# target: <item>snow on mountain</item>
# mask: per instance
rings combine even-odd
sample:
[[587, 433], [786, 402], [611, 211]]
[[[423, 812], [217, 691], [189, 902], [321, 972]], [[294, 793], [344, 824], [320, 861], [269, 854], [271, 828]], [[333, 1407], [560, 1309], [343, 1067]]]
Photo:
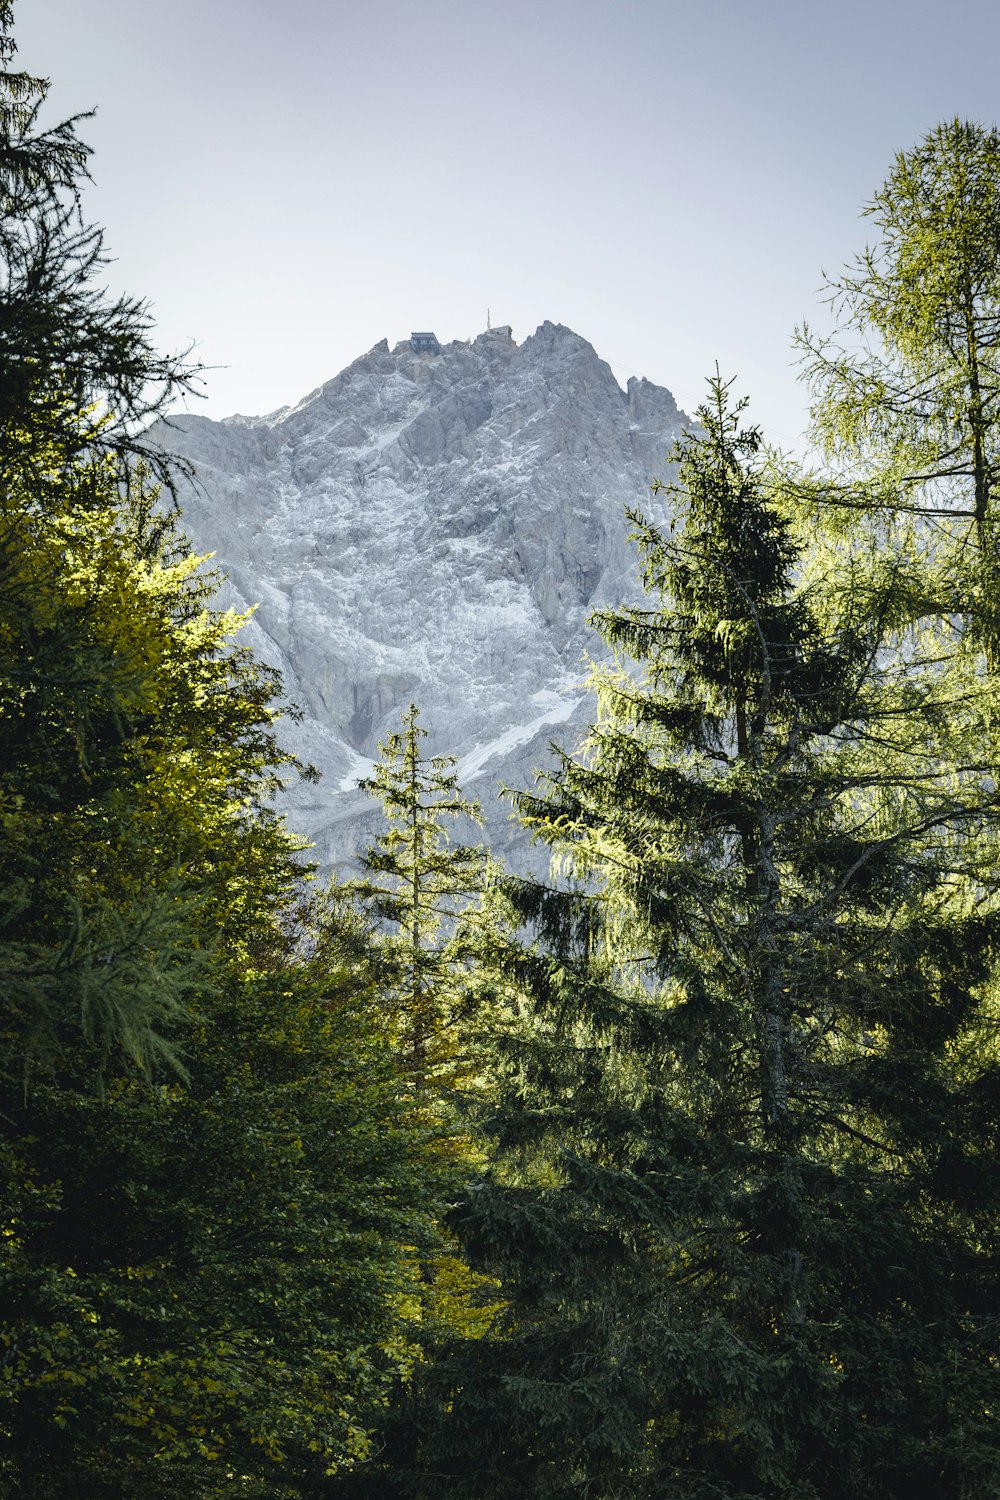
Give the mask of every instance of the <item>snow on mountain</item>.
[[590, 716], [584, 653], [600, 646], [586, 622], [592, 609], [637, 595], [635, 558], [626, 543], [625, 504], [648, 505], [650, 479], [666, 472], [665, 456], [685, 419], [667, 390], [633, 378], [624, 392], [588, 343], [566, 328], [546, 323], [518, 346], [505, 328], [423, 353], [384, 341], [298, 404], [262, 418], [177, 416], [159, 440], [194, 463], [198, 483], [182, 492], [186, 528], [197, 551], [212, 552], [225, 575], [224, 603], [257, 609], [242, 638], [283, 673], [288, 698], [304, 711], [300, 724], [285, 724], [285, 742], [322, 772], [319, 784], [293, 784], [284, 796], [291, 825], [314, 841], [321, 865], [346, 865], [378, 824], [370, 801], [354, 788], [411, 700], [419, 704], [429, 752], [456, 755], [463, 789], [483, 802], [490, 844], [515, 858], [523, 839], [497, 796], [497, 784], [530, 785], [552, 739], [565, 743]]

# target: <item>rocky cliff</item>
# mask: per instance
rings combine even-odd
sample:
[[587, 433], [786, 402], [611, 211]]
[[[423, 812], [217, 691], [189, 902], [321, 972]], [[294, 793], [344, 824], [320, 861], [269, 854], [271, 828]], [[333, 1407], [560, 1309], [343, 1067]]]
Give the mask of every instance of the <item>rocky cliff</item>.
[[624, 391], [586, 340], [548, 322], [518, 346], [505, 329], [417, 354], [408, 340], [391, 349], [384, 341], [297, 405], [260, 418], [179, 416], [160, 440], [195, 464], [199, 483], [182, 494], [187, 529], [197, 550], [211, 552], [228, 578], [224, 602], [258, 608], [243, 638], [283, 672], [288, 697], [305, 712], [284, 738], [322, 772], [320, 783], [290, 786], [285, 798], [291, 824], [314, 840], [321, 865], [345, 865], [374, 826], [371, 802], [354, 785], [411, 699], [421, 706], [429, 751], [457, 755], [463, 788], [483, 802], [491, 845], [518, 860], [519, 838], [496, 784], [529, 785], [550, 740], [567, 741], [591, 711], [583, 692], [584, 653], [598, 646], [586, 622], [593, 608], [637, 593], [635, 560], [626, 543], [625, 504], [648, 505], [650, 479], [666, 472], [665, 456], [685, 419], [666, 390], [633, 378]]

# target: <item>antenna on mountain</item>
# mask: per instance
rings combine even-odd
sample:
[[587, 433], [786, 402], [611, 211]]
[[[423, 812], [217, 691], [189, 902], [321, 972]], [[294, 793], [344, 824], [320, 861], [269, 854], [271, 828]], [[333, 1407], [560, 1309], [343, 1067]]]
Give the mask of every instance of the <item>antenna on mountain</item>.
[[490, 310], [488, 306], [487, 313], [487, 331], [491, 331]]

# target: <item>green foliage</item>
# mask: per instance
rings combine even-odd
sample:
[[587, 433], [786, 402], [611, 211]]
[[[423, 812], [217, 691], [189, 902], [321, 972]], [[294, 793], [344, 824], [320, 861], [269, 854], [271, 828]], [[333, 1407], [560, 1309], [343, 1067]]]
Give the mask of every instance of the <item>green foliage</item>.
[[151, 1085], [123, 1076], [109, 1083], [103, 1100], [61, 1081], [41, 1083], [10, 1105], [3, 1155], [2, 1281], [4, 1378], [0, 1400], [0, 1493], [23, 1496], [282, 1496], [315, 1495], [324, 1475], [365, 1456], [370, 1444], [363, 1421], [414, 1358], [407, 1309], [415, 1291], [415, 1252], [435, 1242], [413, 1202], [433, 1198], [433, 1179], [419, 1130], [402, 1118], [391, 1061], [355, 1004], [342, 1002], [335, 977], [324, 989], [290, 972], [232, 986], [191, 1040], [189, 1085]]
[[[881, 453], [887, 445], [920, 454], [941, 480], [953, 475], [966, 490], [978, 435], [996, 426], [998, 396], [996, 358], [1000, 340], [1000, 137], [996, 130], [956, 120], [935, 127], [915, 149], [897, 154], [892, 171], [865, 210], [880, 235], [857, 261], [829, 286], [842, 337], [854, 334], [870, 340], [869, 352], [805, 336], [802, 343], [817, 390], [816, 417], [820, 433], [835, 451], [845, 443], [851, 456], [868, 441]], [[997, 456], [983, 453], [983, 460], [992, 476]], [[969, 401], [978, 389], [979, 405]]]
[[[827, 448], [862, 465], [845, 483], [794, 484], [777, 476], [719, 380], [682, 448], [670, 532], [632, 514], [649, 600], [596, 620], [618, 663], [595, 674], [598, 711], [586, 748], [517, 805], [555, 860], [552, 885], [504, 878], [485, 905], [482, 853], [448, 844], [449, 819], [474, 815], [447, 757], [423, 758], [413, 706], [367, 784], [389, 818], [359, 881], [331, 893], [311, 952], [303, 952], [297, 852], [268, 801], [288, 761], [274, 735], [278, 681], [232, 641], [240, 620], [212, 608], [211, 585], [160, 502], [171, 461], [146, 445], [142, 430], [195, 372], [153, 352], [144, 304], [101, 289], [102, 237], [80, 212], [88, 155], [75, 119], [41, 130], [46, 83], [14, 70], [10, 0], [0, 0], [0, 1195], [0, 1493], [18, 1497], [489, 1500], [907, 1500], [920, 1493], [975, 1500], [1000, 1488], [996, 1430], [998, 1206], [996, 730], [999, 675], [969, 672], [981, 644], [995, 667], [1000, 137], [955, 121], [900, 158], [870, 210], [883, 239], [835, 289], [849, 329], [876, 342], [860, 353], [805, 339]], [[802, 501], [858, 520], [839, 529], [855, 550], [801, 552]]]
[[[321, 969], [339, 961], [373, 984], [371, 1016], [392, 1046], [408, 1117], [430, 1131], [433, 1154], [450, 1181], [452, 1201], [467, 1191], [482, 1153], [481, 1144], [468, 1129], [468, 1106], [488, 1085], [481, 1035], [486, 1002], [475, 960], [490, 937], [486, 862], [482, 849], [450, 843], [448, 825], [458, 818], [480, 822], [479, 807], [460, 792], [450, 756], [422, 757], [418, 709], [412, 704], [403, 718], [402, 732], [390, 736], [372, 775], [360, 785], [381, 802], [387, 826], [361, 861], [367, 877], [333, 888], [326, 898], [315, 958]], [[472, 1270], [444, 1225], [445, 1203], [435, 1204], [437, 1244], [419, 1257], [419, 1284], [410, 1306], [419, 1361], [396, 1385], [389, 1411], [372, 1410], [369, 1417], [378, 1434], [375, 1454], [363, 1465], [342, 1470], [331, 1482], [330, 1493], [379, 1493], [385, 1472], [378, 1456], [438, 1394], [437, 1361], [456, 1339], [472, 1343], [489, 1336], [500, 1310], [500, 1290], [492, 1275]]]
[[238, 620], [210, 608], [210, 584], [168, 525], [150, 518], [148, 494], [137, 478], [123, 499], [109, 460], [77, 459], [42, 506], [27, 475], [12, 479], [0, 494], [0, 722], [6, 751], [0, 777], [0, 903], [6, 971], [0, 1061], [8, 1076], [86, 1037], [97, 1045], [96, 1061], [117, 1045], [145, 1067], [182, 1011], [203, 950], [223, 935], [237, 948], [290, 889], [298, 874], [288, 839], [263, 803], [283, 759], [273, 735], [275, 680], [230, 640]]
[[915, 522], [923, 550], [933, 554], [938, 568], [937, 590], [922, 605], [937, 615], [962, 616], [980, 644], [996, 635], [997, 549], [995, 498], [1000, 459], [1000, 135], [996, 130], [956, 119], [937, 126], [911, 151], [899, 153], [888, 177], [865, 210], [879, 232], [875, 243], [829, 287], [839, 331], [831, 338], [818, 338], [806, 327], [799, 334], [806, 375], [812, 386], [814, 431], [829, 455], [839, 457], [846, 469], [845, 484], [818, 483], [819, 511], [853, 521], [874, 515], [903, 537]]
[[[424, 1125], [400, 1104], [396, 1065], [372, 1027], [369, 983], [339, 966], [318, 978], [294, 959], [302, 865], [269, 800], [290, 760], [274, 738], [279, 681], [233, 641], [241, 620], [212, 606], [213, 583], [176, 529], [154, 481], [170, 472], [162, 454], [143, 464], [140, 426], [187, 377], [177, 364], [153, 356], [140, 303], [109, 300], [93, 281], [101, 262], [100, 233], [82, 226], [77, 195], [88, 157], [73, 120], [45, 134], [36, 127], [43, 86], [7, 70], [0, 88], [0, 548], [0, 1310], [0, 1494], [42, 1498], [314, 1496], [330, 1474], [366, 1456], [369, 1418], [416, 1359], [423, 1262], [440, 1247], [434, 1224], [453, 1177]], [[10, 7], [0, 2], [0, 62], [11, 62]]]
[[422, 757], [419, 742], [426, 736], [415, 704], [404, 714], [402, 733], [393, 734], [382, 747], [373, 775], [358, 784], [381, 802], [388, 826], [360, 861], [369, 878], [351, 883], [344, 893], [370, 913], [374, 922], [389, 927], [378, 943], [388, 1023], [418, 1094], [437, 1093], [455, 1083], [461, 1070], [461, 1014], [469, 999], [462, 979], [469, 934], [455, 924], [484, 886], [483, 850], [450, 842], [447, 824], [456, 818], [482, 822], [478, 806], [461, 794], [454, 771], [454, 759], [446, 756]]
[[957, 778], [932, 755], [944, 710], [930, 690], [903, 703], [903, 668], [884, 646], [878, 612], [855, 605], [836, 615], [799, 576], [790, 529], [769, 493], [756, 432], [742, 430], [718, 381], [697, 437], [681, 446], [677, 534], [634, 518], [650, 603], [601, 616], [599, 630], [623, 655], [621, 668], [597, 673], [598, 715], [584, 756], [568, 757], [539, 793], [518, 797], [522, 814], [562, 863], [563, 888], [508, 881], [508, 898], [539, 941], [497, 951], [504, 978], [522, 996], [518, 1015], [498, 1040], [498, 1097], [484, 1124], [495, 1140], [494, 1167], [455, 1214], [470, 1261], [500, 1278], [508, 1304], [496, 1336], [443, 1351], [436, 1393], [401, 1434], [364, 1493], [464, 1497], [712, 1497], [716, 1500], [898, 1500], [915, 1493], [979, 1496], [997, 1488], [1000, 1458], [994, 1427], [998, 1174], [991, 1163], [1000, 1098], [996, 1054], [979, 1055], [998, 924], [996, 903], [961, 860], [966, 836], [988, 837], [995, 800], [974, 775]]
[[[86, 223], [81, 212], [81, 187], [88, 178], [89, 148], [78, 138], [79, 116], [43, 130], [38, 122], [49, 84], [13, 68], [12, 3], [0, 7], [0, 430], [0, 482], [5, 482], [9, 463], [18, 473], [35, 464], [37, 438], [44, 449], [53, 442], [67, 458], [86, 450], [111, 453], [126, 464], [141, 456], [159, 479], [169, 484], [176, 467], [141, 436], [152, 417], [163, 412], [179, 389], [191, 390], [198, 371], [181, 357], [163, 357], [153, 348], [149, 313], [138, 298], [110, 297], [96, 280], [106, 262], [102, 230]], [[49, 459], [42, 452], [36, 485], [48, 484], [44, 471]]]
[[[55, 1064], [65, 1047], [86, 1043], [96, 1075], [117, 1048], [146, 1070], [155, 1058], [177, 1057], [168, 1033], [182, 1020], [196, 983], [205, 984], [205, 953], [222, 935], [238, 948], [244, 933], [277, 920], [270, 912], [298, 878], [292, 846], [264, 803], [286, 758], [273, 738], [275, 679], [230, 640], [239, 620], [210, 608], [211, 585], [162, 508], [136, 432], [190, 376], [179, 363], [154, 356], [140, 303], [108, 299], [95, 280], [102, 264], [100, 232], [82, 225], [79, 194], [88, 155], [73, 119], [46, 132], [37, 124], [46, 84], [11, 70], [10, 6], [0, 13], [0, 363], [0, 784], [0, 938], [7, 982], [0, 1000], [0, 1078], [12, 1085], [29, 1066]], [[170, 476], [161, 453], [152, 459], [156, 472]]]

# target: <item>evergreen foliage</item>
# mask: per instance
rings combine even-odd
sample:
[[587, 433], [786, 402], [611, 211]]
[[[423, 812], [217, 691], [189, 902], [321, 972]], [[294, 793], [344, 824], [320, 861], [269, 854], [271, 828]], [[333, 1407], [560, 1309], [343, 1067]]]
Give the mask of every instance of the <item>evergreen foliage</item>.
[[275, 738], [278, 679], [232, 639], [240, 619], [212, 607], [212, 584], [162, 504], [155, 480], [170, 460], [143, 461], [137, 427], [186, 376], [151, 353], [140, 303], [108, 300], [93, 280], [101, 264], [99, 232], [81, 228], [77, 195], [87, 160], [73, 120], [48, 132], [36, 127], [44, 86], [11, 70], [10, 5], [0, 4], [0, 184], [6, 216], [0, 239], [0, 1291], [0, 1494], [50, 1500], [315, 1495], [328, 1476], [367, 1452], [366, 1421], [413, 1360], [422, 1261], [439, 1246], [434, 1224], [453, 1174], [401, 1097], [393, 1058], [371, 1024], [370, 982], [335, 965], [319, 979], [296, 956], [302, 863], [269, 800], [290, 760]]
[[12, 1082], [31, 1064], [55, 1061], [65, 1048], [89, 1043], [98, 1072], [117, 1048], [146, 1070], [154, 1057], [170, 1051], [166, 1034], [184, 1013], [193, 986], [206, 983], [206, 951], [224, 932], [235, 950], [253, 930], [275, 924], [277, 910], [301, 877], [292, 846], [265, 802], [285, 758], [273, 733], [275, 679], [231, 640], [237, 617], [211, 608], [212, 584], [168, 524], [150, 514], [151, 496], [137, 477], [123, 497], [114, 466], [101, 458], [79, 458], [39, 504], [30, 473], [10, 476], [0, 495], [0, 714], [6, 754], [0, 776], [0, 932], [6, 971], [0, 1068]]
[[457, 818], [482, 822], [478, 804], [464, 797], [458, 785], [452, 756], [421, 756], [420, 743], [427, 733], [419, 723], [419, 710], [412, 703], [403, 717], [402, 730], [388, 737], [371, 777], [359, 781], [361, 788], [380, 801], [388, 825], [359, 862], [369, 878], [352, 882], [346, 893], [369, 912], [374, 922], [389, 925], [379, 944], [388, 1022], [404, 1064], [418, 1094], [437, 1094], [455, 1084], [462, 1070], [460, 1030], [461, 1012], [468, 999], [463, 982], [463, 961], [468, 951], [468, 933], [455, 924], [484, 888], [484, 857], [481, 849], [451, 842], [447, 825]]
[[[240, 619], [212, 607], [212, 583], [170, 516], [171, 461], [142, 434], [197, 371], [153, 350], [145, 304], [103, 290], [103, 236], [81, 214], [89, 155], [76, 119], [42, 128], [47, 83], [15, 70], [11, 0], [0, 0], [0, 1495], [35, 1499], [566, 1500], [976, 1500], [1000, 1491], [997, 1395], [1000, 1050], [997, 1026], [997, 423], [1000, 398], [1000, 135], [955, 120], [901, 155], [869, 210], [883, 238], [832, 290], [862, 353], [803, 334], [820, 438], [849, 468], [843, 483], [780, 477], [719, 378], [680, 449], [669, 528], [632, 513], [648, 601], [596, 617], [617, 664], [596, 670], [597, 714], [586, 745], [516, 806], [554, 858], [551, 883], [487, 876], [484, 853], [448, 842], [451, 819], [477, 816], [448, 757], [424, 758], [415, 706], [364, 784], [388, 816], [359, 880], [331, 892], [309, 949], [300, 857], [269, 800], [292, 762], [275, 737], [279, 680], [233, 641]], [[838, 534], [839, 551], [802, 549], [802, 503]]]
[[[359, 784], [381, 802], [387, 826], [360, 861], [367, 877], [333, 887], [327, 899], [327, 921], [321, 926], [316, 958], [321, 965], [337, 954], [351, 958], [355, 971], [373, 974], [377, 993], [371, 1017], [391, 1042], [409, 1117], [430, 1128], [433, 1152], [448, 1171], [453, 1199], [467, 1192], [482, 1158], [482, 1144], [468, 1128], [469, 1106], [490, 1084], [481, 1035], [487, 1004], [479, 961], [493, 934], [486, 859], [481, 849], [450, 841], [448, 824], [456, 820], [480, 821], [479, 805], [462, 795], [452, 756], [423, 757], [418, 708], [412, 704], [403, 717], [402, 729], [383, 744], [373, 774]], [[412, 1300], [414, 1337], [420, 1360], [397, 1381], [389, 1412], [371, 1409], [368, 1417], [378, 1433], [374, 1454], [364, 1464], [342, 1470], [331, 1483], [331, 1494], [369, 1493], [369, 1483], [382, 1484], [381, 1448], [394, 1445], [427, 1400], [437, 1400], [437, 1359], [456, 1340], [474, 1342], [489, 1336], [499, 1310], [497, 1281], [489, 1274], [473, 1272], [444, 1223], [444, 1204], [438, 1208], [437, 1244], [420, 1258], [420, 1284]]]
[[88, 451], [113, 454], [127, 465], [140, 458], [160, 481], [170, 485], [177, 466], [141, 436], [151, 418], [164, 412], [179, 390], [192, 390], [197, 383], [197, 369], [183, 357], [159, 356], [152, 343], [151, 322], [144, 302], [129, 296], [109, 297], [97, 278], [106, 262], [102, 229], [86, 223], [81, 208], [81, 188], [88, 179], [89, 148], [78, 136], [82, 115], [43, 129], [40, 123], [49, 83], [14, 68], [13, 0], [1, 0], [0, 15], [0, 483], [6, 483], [9, 464], [18, 474], [33, 466], [36, 494], [58, 479], [51, 471], [53, 444], [63, 459]]
[[437, 1365], [438, 1384], [361, 1493], [467, 1497], [697, 1497], [702, 1500], [899, 1500], [917, 1493], [969, 1497], [992, 1493], [1000, 1480], [1000, 1450], [995, 1433], [998, 1063], [986, 993], [993, 966], [997, 906], [962, 860], [967, 836], [983, 837], [996, 806], [973, 772], [958, 778], [932, 753], [945, 709], [926, 684], [909, 694], [872, 600], [843, 591], [837, 613], [799, 578], [792, 528], [768, 489], [756, 430], [741, 428], [720, 382], [680, 451], [676, 533], [634, 517], [650, 603], [597, 619], [624, 665], [597, 674], [598, 716], [582, 758], [564, 757], [546, 787], [517, 798], [522, 814], [568, 876], [558, 887], [507, 881], [511, 903], [539, 940], [498, 954], [520, 1010], [501, 1042], [493, 1167], [455, 1216], [471, 1261], [501, 1278], [507, 1305], [498, 1337], [451, 1347]]
[[0, 9], [0, 496], [0, 717], [5, 749], [0, 776], [0, 930], [7, 980], [1, 1000], [0, 1076], [9, 1084], [31, 1063], [56, 1061], [63, 1047], [84, 1040], [97, 1073], [115, 1048], [147, 1070], [154, 1057], [174, 1055], [166, 1034], [187, 1008], [209, 934], [265, 912], [297, 878], [291, 845], [263, 804], [285, 758], [272, 734], [276, 680], [229, 640], [237, 621], [208, 607], [211, 588], [157, 501], [156, 473], [170, 475], [162, 453], [145, 465], [136, 429], [192, 378], [189, 369], [153, 355], [141, 303], [107, 297], [95, 279], [102, 265], [101, 232], [83, 224], [80, 201], [88, 154], [73, 119], [48, 130], [38, 124], [47, 84], [12, 69], [11, 6]]
[[411, 1334], [418, 1275], [413, 1257], [437, 1246], [426, 1210], [446, 1188], [441, 1163], [428, 1156], [423, 1132], [402, 1114], [393, 1066], [356, 1000], [344, 1002], [336, 973], [322, 987], [299, 973], [279, 971], [229, 984], [188, 1042], [189, 1082], [156, 1085], [119, 1074], [99, 1097], [65, 1071], [6, 1101], [1, 1153], [4, 1206], [0, 1494], [32, 1500], [256, 1496], [263, 1500], [317, 1495], [327, 1475], [366, 1456], [367, 1421], [418, 1355]]

